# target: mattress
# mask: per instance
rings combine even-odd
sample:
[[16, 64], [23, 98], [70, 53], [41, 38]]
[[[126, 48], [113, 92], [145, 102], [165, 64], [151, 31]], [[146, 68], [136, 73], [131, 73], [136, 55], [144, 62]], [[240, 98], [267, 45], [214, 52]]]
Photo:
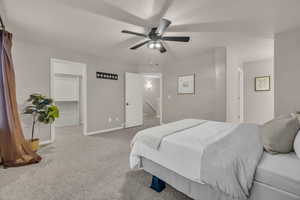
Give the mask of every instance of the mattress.
[[284, 191], [300, 196], [300, 160], [295, 153], [285, 154], [279, 154], [273, 155], [265, 152], [257, 168], [256, 173], [255, 179], [256, 181]]

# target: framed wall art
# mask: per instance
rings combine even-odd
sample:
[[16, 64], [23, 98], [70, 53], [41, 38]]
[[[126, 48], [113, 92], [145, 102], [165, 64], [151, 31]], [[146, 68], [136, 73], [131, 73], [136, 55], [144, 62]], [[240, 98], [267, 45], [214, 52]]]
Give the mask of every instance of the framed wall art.
[[178, 94], [195, 94], [195, 74], [190, 74], [192, 75], [188, 75], [178, 76]]
[[255, 91], [270, 91], [271, 89], [271, 85], [270, 87], [271, 80], [270, 82], [271, 77], [269, 76], [262, 76], [260, 77], [255, 77]]

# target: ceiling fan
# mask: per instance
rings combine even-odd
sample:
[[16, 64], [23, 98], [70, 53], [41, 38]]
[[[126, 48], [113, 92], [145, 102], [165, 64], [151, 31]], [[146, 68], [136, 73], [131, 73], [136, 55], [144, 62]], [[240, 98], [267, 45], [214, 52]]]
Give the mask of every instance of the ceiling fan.
[[159, 50], [161, 53], [165, 53], [167, 51], [163, 44], [163, 41], [167, 41], [184, 42], [189, 42], [190, 38], [191, 37], [185, 36], [163, 36], [168, 27], [170, 26], [171, 22], [169, 20], [162, 18], [159, 23], [158, 27], [153, 27], [151, 30], [148, 34], [139, 33], [131, 31], [125, 30], [120, 31], [123, 33], [130, 34], [142, 37], [144, 37], [146, 40], [142, 42], [131, 47], [130, 48], [131, 50], [135, 50], [147, 44], [148, 48], [155, 49]]

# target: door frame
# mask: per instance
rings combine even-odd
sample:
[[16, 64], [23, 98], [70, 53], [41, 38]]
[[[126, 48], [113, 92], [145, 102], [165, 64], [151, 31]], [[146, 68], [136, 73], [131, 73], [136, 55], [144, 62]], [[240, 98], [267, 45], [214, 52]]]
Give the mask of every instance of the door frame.
[[[71, 61], [53, 58], [50, 58], [50, 96], [53, 100], [55, 98], [54, 95], [55, 92], [54, 81], [55, 74], [54, 69], [54, 64], [57, 63], [61, 63], [79, 65], [81, 66], [82, 70], [80, 73], [75, 74], [71, 72], [61, 73], [58, 74], [67, 75], [77, 75], [81, 76], [81, 84], [80, 82], [81, 90], [81, 95], [80, 99], [82, 102], [80, 103], [82, 112], [83, 131], [83, 135], [87, 136], [87, 65], [84, 63], [75, 62]], [[50, 143], [53, 143], [55, 140], [55, 128], [54, 124], [51, 124], [50, 129], [51, 139]]]
[[160, 124], [163, 124], [163, 119], [162, 121], [163, 117], [163, 77], [162, 73], [139, 73], [144, 77], [152, 77], [159, 78], [160, 80]]

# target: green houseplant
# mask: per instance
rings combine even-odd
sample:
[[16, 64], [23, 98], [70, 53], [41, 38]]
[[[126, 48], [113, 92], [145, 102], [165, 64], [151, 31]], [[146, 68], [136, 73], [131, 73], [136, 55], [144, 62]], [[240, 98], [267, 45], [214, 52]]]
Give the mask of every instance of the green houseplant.
[[28, 100], [26, 101], [30, 104], [24, 108], [24, 114], [28, 114], [32, 115], [32, 127], [31, 138], [29, 141], [31, 147], [34, 151], [38, 150], [39, 146], [39, 139], [34, 137], [35, 129], [36, 124], [37, 122], [45, 124], [52, 124], [55, 120], [55, 119], [59, 117], [59, 108], [55, 105], [54, 104], [53, 99], [49, 98], [46, 97], [40, 94], [31, 94]]

